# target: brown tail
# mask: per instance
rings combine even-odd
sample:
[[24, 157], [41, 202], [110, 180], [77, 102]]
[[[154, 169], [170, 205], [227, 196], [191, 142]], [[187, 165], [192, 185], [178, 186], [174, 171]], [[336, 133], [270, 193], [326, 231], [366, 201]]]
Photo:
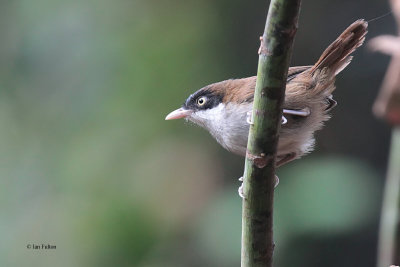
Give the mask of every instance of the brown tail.
[[365, 20], [361, 19], [356, 21], [352, 24], [330, 45], [323, 53], [319, 59], [312, 68], [311, 71], [313, 74], [317, 69], [321, 70], [327, 68], [332, 71], [335, 75], [339, 73], [351, 62], [352, 56], [349, 55], [363, 44], [367, 30], [368, 24]]

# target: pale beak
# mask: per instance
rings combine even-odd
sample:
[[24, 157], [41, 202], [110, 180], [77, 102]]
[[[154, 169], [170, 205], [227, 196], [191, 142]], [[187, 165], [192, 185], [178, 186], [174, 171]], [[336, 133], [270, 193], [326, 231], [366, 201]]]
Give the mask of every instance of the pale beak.
[[170, 120], [184, 118], [188, 116], [194, 112], [192, 110], [188, 110], [181, 108], [178, 109], [170, 113], [166, 116], [165, 120]]

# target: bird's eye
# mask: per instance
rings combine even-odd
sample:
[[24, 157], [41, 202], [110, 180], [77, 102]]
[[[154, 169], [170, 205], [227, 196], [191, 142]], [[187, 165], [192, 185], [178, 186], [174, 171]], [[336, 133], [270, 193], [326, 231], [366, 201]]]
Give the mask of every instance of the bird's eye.
[[206, 102], [207, 98], [204, 96], [197, 99], [197, 105], [199, 106], [203, 106]]

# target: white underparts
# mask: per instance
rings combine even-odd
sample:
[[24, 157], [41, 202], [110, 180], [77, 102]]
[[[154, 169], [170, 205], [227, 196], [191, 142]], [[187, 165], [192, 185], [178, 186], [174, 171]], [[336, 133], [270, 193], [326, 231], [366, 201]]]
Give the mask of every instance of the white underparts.
[[[248, 114], [252, 109], [252, 103], [240, 104], [232, 103], [226, 104], [222, 103], [212, 109], [202, 110], [193, 113], [187, 119], [208, 130], [213, 137], [225, 148], [233, 153], [245, 156], [249, 129], [250, 125], [248, 122]], [[305, 116], [306, 121], [300, 127], [290, 128], [293, 126], [287, 126], [287, 123], [283, 123], [280, 133], [280, 138], [278, 146], [278, 154], [283, 155], [294, 152], [299, 156], [312, 150], [314, 142], [313, 133], [316, 129], [320, 127], [320, 121], [314, 125], [307, 123], [309, 117]], [[294, 114], [299, 116], [301, 114]]]

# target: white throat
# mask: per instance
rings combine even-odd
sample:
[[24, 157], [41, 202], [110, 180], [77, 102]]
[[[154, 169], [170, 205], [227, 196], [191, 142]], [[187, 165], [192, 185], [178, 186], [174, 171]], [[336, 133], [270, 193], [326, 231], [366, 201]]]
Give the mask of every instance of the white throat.
[[249, 126], [246, 120], [247, 118], [247, 114], [252, 108], [252, 103], [244, 104], [229, 103], [229, 104], [220, 103], [219, 105], [213, 108], [205, 110], [201, 110], [193, 113], [188, 119], [198, 125], [208, 130], [213, 137], [224, 147], [228, 150], [237, 154], [245, 155], [246, 151]]

